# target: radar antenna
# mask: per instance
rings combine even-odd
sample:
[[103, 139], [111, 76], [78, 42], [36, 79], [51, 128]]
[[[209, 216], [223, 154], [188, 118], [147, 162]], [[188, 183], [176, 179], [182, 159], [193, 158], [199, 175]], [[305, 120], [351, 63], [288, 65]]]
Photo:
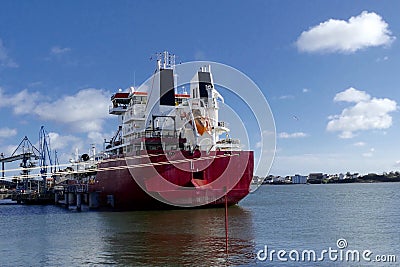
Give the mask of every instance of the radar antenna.
[[157, 69], [158, 71], [162, 69], [172, 69], [175, 65], [175, 54], [172, 54], [167, 51], [163, 51], [165, 52], [157, 53], [156, 52], [157, 64]]

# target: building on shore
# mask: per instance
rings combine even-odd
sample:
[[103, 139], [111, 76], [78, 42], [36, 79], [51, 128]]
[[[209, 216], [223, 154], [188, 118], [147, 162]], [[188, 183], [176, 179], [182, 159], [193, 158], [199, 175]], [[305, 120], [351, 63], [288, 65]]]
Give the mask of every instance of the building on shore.
[[301, 175], [297, 174], [296, 173], [293, 177], [292, 175], [292, 183], [295, 184], [306, 184], [307, 182], [307, 178], [309, 177]]

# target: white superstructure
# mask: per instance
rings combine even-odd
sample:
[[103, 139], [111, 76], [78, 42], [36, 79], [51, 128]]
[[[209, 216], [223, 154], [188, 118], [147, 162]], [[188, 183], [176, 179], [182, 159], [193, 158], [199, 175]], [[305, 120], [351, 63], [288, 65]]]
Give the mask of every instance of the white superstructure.
[[[121, 125], [119, 131], [109, 143], [107, 150], [114, 153], [131, 153], [149, 148], [147, 146], [152, 137], [162, 140], [159, 143], [155, 142], [150, 150], [156, 149], [171, 150], [179, 149], [208, 151], [219, 150], [241, 150], [240, 145], [238, 141], [229, 138], [229, 129], [226, 123], [219, 120], [219, 105], [225, 101], [214, 86], [213, 79], [210, 66], [203, 66], [195, 73], [190, 83], [190, 93], [178, 94], [175, 87], [176, 77], [174, 70], [174, 56], [165, 52], [160, 54], [157, 60], [157, 68], [155, 74], [145, 83], [137, 88], [130, 87], [129, 92], [120, 92], [113, 95], [109, 113], [119, 116]], [[223, 139], [219, 139], [221, 135], [225, 135]]]

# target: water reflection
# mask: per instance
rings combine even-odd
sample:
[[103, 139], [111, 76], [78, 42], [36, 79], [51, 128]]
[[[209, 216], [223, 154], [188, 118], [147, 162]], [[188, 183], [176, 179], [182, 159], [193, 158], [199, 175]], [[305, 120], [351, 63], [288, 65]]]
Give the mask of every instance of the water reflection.
[[[320, 252], [329, 247], [336, 248], [336, 241], [340, 238], [345, 238], [348, 242], [348, 248], [358, 250], [370, 249], [376, 255], [396, 255], [398, 263], [400, 252], [400, 231], [400, 183], [374, 184], [265, 186], [242, 201], [239, 207], [229, 207], [229, 257], [226, 261], [225, 245], [224, 209], [210, 209], [138, 212], [76, 212], [54, 206], [0, 205], [0, 228], [1, 266], [102, 266], [106, 265], [131, 266], [216, 266], [230, 265], [311, 266], [349, 266], [344, 262], [279, 262], [275, 257], [274, 261], [257, 261], [254, 253], [268, 245], [269, 249], [299, 250], [310, 249]], [[360, 262], [357, 266], [366, 266], [367, 262]], [[396, 266], [393, 263], [379, 266]]]
[[110, 213], [101, 213], [109, 230], [109, 234], [104, 241], [109, 247], [104, 248], [115, 264], [126, 265], [152, 265], [163, 266], [168, 265], [213, 266], [225, 264], [232, 265], [246, 265], [255, 261], [254, 227], [252, 221], [252, 214], [247, 210], [236, 206], [229, 208], [229, 257], [225, 252], [225, 224], [224, 209], [169, 210], [165, 211]]

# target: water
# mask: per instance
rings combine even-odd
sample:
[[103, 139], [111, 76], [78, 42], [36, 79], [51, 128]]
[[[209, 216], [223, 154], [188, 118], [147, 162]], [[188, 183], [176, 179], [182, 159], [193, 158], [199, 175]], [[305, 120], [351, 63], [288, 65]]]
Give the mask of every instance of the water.
[[249, 265], [288, 266], [375, 266], [375, 263], [359, 262], [330, 261], [328, 257], [319, 262], [282, 262], [277, 259], [261, 261], [257, 259], [256, 253], [267, 245], [269, 249], [291, 251], [315, 250], [317, 253], [330, 247], [337, 249], [336, 241], [341, 238], [347, 239], [348, 249], [363, 251], [367, 249], [372, 251], [374, 255], [397, 255], [397, 263], [385, 263], [380, 266], [396, 266], [400, 261], [400, 183], [383, 183], [379, 184], [296, 185], [286, 186], [263, 186], [255, 193], [250, 195], [236, 207], [229, 208], [229, 258], [226, 257], [225, 246], [224, 209], [210, 209], [132, 212], [75, 212], [52, 206], [0, 205], [0, 266], [101, 266], [105, 265], [130, 266], [245, 266]]

